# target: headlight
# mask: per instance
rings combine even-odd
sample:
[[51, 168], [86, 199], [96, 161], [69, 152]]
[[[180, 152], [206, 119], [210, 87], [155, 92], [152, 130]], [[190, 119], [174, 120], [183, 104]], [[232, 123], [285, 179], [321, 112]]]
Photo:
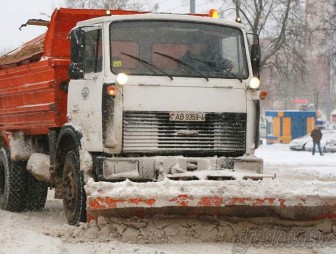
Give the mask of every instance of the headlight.
[[124, 85], [126, 84], [128, 80], [128, 76], [124, 73], [120, 73], [118, 74], [116, 79], [118, 84], [120, 85]]
[[250, 80], [250, 85], [249, 83], [250, 88], [255, 89], [257, 89], [258, 88], [260, 84], [260, 80], [258, 78], [254, 77]]

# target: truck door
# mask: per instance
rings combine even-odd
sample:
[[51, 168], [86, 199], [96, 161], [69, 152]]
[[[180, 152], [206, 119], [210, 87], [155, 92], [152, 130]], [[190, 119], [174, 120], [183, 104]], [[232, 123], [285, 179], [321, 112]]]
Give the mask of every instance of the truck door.
[[98, 151], [101, 149], [102, 139], [102, 118], [101, 107], [103, 75], [103, 59], [102, 36], [102, 30], [99, 28], [85, 28], [84, 35], [84, 42], [80, 45], [82, 52], [81, 62], [80, 65], [82, 69], [81, 77], [79, 79], [71, 80], [69, 87], [68, 104], [68, 112], [72, 123], [79, 128], [83, 135], [84, 141], [85, 149], [92, 151]]

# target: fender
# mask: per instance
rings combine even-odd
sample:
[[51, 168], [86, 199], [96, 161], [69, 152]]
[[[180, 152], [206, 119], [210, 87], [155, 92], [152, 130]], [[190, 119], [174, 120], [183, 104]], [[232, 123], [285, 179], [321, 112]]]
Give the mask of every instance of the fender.
[[92, 173], [93, 169], [93, 159], [91, 155], [85, 148], [81, 142], [83, 135], [80, 131], [76, 130], [76, 126], [67, 124], [62, 127], [59, 135], [56, 148], [56, 165], [62, 166], [56, 170], [60, 173], [62, 172], [63, 164], [66, 154], [71, 150], [76, 150], [79, 156], [80, 160], [80, 168], [83, 173], [84, 177], [84, 183], [91, 177], [93, 177]]
[[62, 168], [63, 163], [66, 155], [70, 150], [76, 149], [78, 153], [81, 148], [81, 143], [80, 141], [83, 136], [81, 132], [76, 129], [75, 126], [69, 124], [65, 124], [61, 129], [57, 139], [56, 148], [54, 159], [56, 161], [51, 161], [51, 165], [55, 165], [55, 173], [59, 172], [59, 169]]
[[58, 136], [57, 147], [57, 149], [65, 136], [73, 138], [72, 139], [72, 141], [76, 142], [76, 144], [79, 148], [81, 147], [81, 143], [80, 141], [83, 136], [83, 134], [74, 125], [70, 124], [65, 124], [61, 129], [61, 130]]
[[50, 179], [51, 185], [55, 187], [55, 198], [62, 198], [63, 196], [62, 180], [63, 168], [64, 161], [67, 153], [71, 150], [75, 149], [78, 153], [81, 148], [81, 143], [80, 141], [83, 136], [81, 132], [72, 124], [65, 124], [61, 129], [58, 135], [55, 149], [54, 156], [50, 156], [50, 165], [51, 163], [50, 172]]

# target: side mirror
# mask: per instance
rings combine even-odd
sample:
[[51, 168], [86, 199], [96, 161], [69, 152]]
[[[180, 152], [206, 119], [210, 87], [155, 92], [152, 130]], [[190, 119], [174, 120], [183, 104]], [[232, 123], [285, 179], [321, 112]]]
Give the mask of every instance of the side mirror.
[[254, 76], [259, 78], [260, 76], [260, 70], [261, 52], [260, 45], [258, 44], [253, 44], [251, 47], [251, 62], [253, 74]]
[[68, 72], [70, 79], [83, 79], [84, 77], [84, 67], [83, 63], [77, 63], [71, 62], [69, 65]]
[[68, 37], [70, 40], [70, 48], [71, 52], [70, 57], [71, 62], [69, 66], [69, 75], [70, 79], [80, 79], [84, 78], [84, 66], [83, 61], [84, 63], [85, 47], [85, 31], [80, 27], [79, 27], [72, 30], [71, 31]]

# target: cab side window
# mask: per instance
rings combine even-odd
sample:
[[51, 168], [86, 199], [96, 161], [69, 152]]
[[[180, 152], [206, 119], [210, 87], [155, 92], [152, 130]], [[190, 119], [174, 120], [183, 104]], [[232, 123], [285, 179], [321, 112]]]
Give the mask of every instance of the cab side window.
[[85, 40], [84, 59], [84, 70], [86, 74], [93, 73], [97, 73], [102, 71], [102, 34], [100, 28], [99, 30], [95, 30], [89, 31], [86, 32]]

